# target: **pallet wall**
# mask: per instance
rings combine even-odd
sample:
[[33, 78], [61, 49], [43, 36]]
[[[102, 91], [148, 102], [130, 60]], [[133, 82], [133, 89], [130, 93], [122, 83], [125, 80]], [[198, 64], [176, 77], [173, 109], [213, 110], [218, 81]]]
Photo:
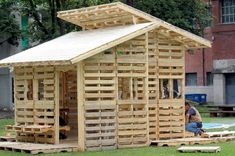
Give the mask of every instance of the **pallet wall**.
[[148, 39], [147, 41], [148, 34], [142, 35], [125, 43], [121, 45], [116, 47], [116, 59], [118, 86], [118, 91], [117, 108], [118, 112], [117, 116], [118, 120], [118, 135], [117, 133], [118, 141], [118, 148], [129, 147], [134, 147], [143, 146], [147, 145], [149, 141], [148, 126], [148, 95], [146, 94], [148, 86], [147, 80], [148, 70], [148, 48], [147, 50], [148, 43]]
[[184, 49], [180, 43], [172, 41], [158, 34], [157, 31], [153, 31], [126, 42], [102, 53], [96, 55], [87, 59], [83, 62], [84, 68], [85, 122], [85, 145], [87, 150], [95, 150], [130, 147], [147, 146], [151, 140], [184, 137], [184, 101], [183, 97], [184, 79]]
[[112, 51], [106, 51], [106, 52], [92, 57], [84, 61], [84, 97], [85, 103], [84, 101], [85, 127], [85, 145], [87, 150], [98, 150], [113, 149], [117, 148], [117, 141], [116, 134], [117, 136], [116, 109], [116, 88], [115, 83], [116, 85], [115, 60], [115, 53]]
[[85, 145], [87, 150], [91, 150], [110, 149], [126, 147], [143, 146], [148, 143], [148, 120], [147, 115], [148, 111], [146, 95], [147, 74], [146, 70], [147, 58], [145, 34], [139, 37], [114, 48], [97, 55], [89, 58], [84, 61], [84, 90], [85, 102], [84, 106], [85, 112]]
[[157, 42], [158, 50], [157, 54], [158, 62], [158, 78], [159, 88], [158, 111], [158, 121], [157, 138], [159, 139], [180, 138], [184, 137], [185, 128], [184, 115], [184, 86], [185, 88], [184, 81], [184, 70], [185, 72], [184, 65], [184, 47], [179, 43], [175, 41], [170, 40], [164, 36], [157, 34]]
[[[55, 71], [53, 66], [40, 66], [36, 67], [16, 67], [14, 70], [15, 99], [15, 125], [37, 125], [54, 126], [55, 120], [55, 75]], [[47, 143], [54, 143], [54, 132], [43, 134], [37, 134], [29, 133], [17, 132], [17, 140], [20, 141], [32, 142]]]

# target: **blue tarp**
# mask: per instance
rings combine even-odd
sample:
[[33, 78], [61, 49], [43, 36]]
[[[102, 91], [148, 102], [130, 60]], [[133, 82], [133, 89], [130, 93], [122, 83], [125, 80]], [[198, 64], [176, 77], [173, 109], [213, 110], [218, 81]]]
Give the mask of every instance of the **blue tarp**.
[[235, 123], [226, 124], [218, 123], [203, 123], [203, 129], [212, 129], [223, 128], [227, 128], [235, 126]]

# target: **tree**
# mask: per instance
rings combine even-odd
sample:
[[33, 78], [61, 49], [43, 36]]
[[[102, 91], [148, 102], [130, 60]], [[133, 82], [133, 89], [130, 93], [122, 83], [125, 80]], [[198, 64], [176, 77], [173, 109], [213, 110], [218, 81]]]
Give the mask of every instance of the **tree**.
[[[46, 41], [62, 35], [71, 31], [80, 30], [80, 27], [74, 25], [64, 21], [56, 17], [57, 12], [62, 10], [66, 10], [73, 9], [95, 5], [114, 2], [119, 0], [0, 0], [0, 35], [5, 37], [4, 41], [0, 42], [0, 44], [6, 41], [12, 44], [16, 44], [17, 39], [22, 35], [24, 38], [27, 37], [31, 43], [37, 41], [37, 43], [45, 42]], [[125, 3], [159, 18], [168, 22], [181, 28], [189, 31], [193, 33], [202, 35], [203, 30], [208, 22], [209, 19], [208, 14], [207, 7], [203, 0], [135, 0], [121, 0], [121, 1]], [[12, 13], [13, 7], [15, 7], [14, 9], [20, 12], [22, 16], [28, 16], [30, 20], [27, 30], [27, 32], [21, 33]]]
[[203, 31], [206, 26], [208, 25], [208, 21], [212, 20], [211, 19], [209, 15], [208, 17], [208, 7], [205, 2], [204, 0], [139, 0], [134, 2], [133, 6], [141, 10], [161, 19], [179, 27], [186, 30], [196, 34], [199, 35], [203, 35]]
[[16, 20], [15, 15], [16, 12], [12, 12], [12, 11], [16, 4], [14, 0], [0, 0], [0, 45], [1, 45], [6, 42], [7, 42], [12, 45], [18, 45], [18, 40], [20, 36], [20, 31], [19, 26]]
[[21, 0], [21, 7], [20, 9], [23, 14], [25, 14], [32, 19], [32, 22], [30, 23], [28, 27], [29, 37], [31, 40], [31, 42], [44, 42], [46, 41], [62, 35], [71, 31], [78, 30], [80, 30], [80, 27], [70, 24], [56, 17], [58, 11], [65, 10], [73, 9], [95, 5], [114, 2], [113, 1], [115, 0]]

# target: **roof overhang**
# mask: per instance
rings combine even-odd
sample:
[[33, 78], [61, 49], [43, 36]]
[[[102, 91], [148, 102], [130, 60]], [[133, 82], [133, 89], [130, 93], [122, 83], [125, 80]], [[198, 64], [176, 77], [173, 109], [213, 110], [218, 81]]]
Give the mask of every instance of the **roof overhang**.
[[9, 67], [24, 66], [48, 66], [52, 65], [56, 66], [59, 65], [57, 66], [66, 65], [70, 65], [72, 64], [71, 61], [33, 61], [31, 62], [14, 62], [4, 63], [0, 63], [0, 68], [3, 67]]

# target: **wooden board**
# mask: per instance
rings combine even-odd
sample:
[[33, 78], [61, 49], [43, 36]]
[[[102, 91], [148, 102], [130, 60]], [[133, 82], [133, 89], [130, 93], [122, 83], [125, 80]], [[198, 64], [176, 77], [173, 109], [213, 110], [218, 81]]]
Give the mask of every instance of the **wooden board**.
[[160, 146], [174, 146], [189, 145], [204, 144], [208, 144], [221, 142], [225, 142], [235, 140], [235, 137], [233, 136], [227, 136], [229, 137], [225, 137], [209, 138], [201, 138], [197, 137], [189, 138], [170, 139], [164, 140], [156, 140], [151, 142], [151, 145]]
[[70, 152], [77, 151], [77, 145], [76, 143], [64, 144], [55, 145], [43, 144], [32, 143], [14, 142], [0, 142], [0, 150], [10, 151], [15, 152], [20, 152], [33, 154], [50, 153], [66, 152]]
[[183, 146], [179, 148], [178, 147], [177, 151], [186, 153], [189, 152], [195, 152], [210, 153], [216, 153], [221, 151], [221, 150], [220, 146]]
[[186, 131], [185, 132], [184, 137], [186, 138], [190, 138], [195, 136], [194, 133]]
[[218, 137], [230, 136], [234, 136], [235, 135], [235, 131], [223, 131], [219, 132], [206, 132], [201, 135], [201, 137], [205, 138]]
[[16, 140], [15, 136], [0, 136], [0, 141], [5, 142], [15, 142]]

